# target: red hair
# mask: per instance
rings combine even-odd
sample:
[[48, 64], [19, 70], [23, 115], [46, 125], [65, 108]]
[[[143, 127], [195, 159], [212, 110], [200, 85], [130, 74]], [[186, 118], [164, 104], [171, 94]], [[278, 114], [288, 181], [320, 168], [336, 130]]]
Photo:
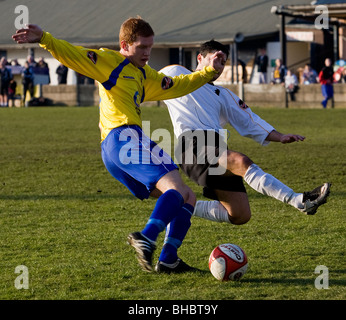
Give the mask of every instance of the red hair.
[[145, 21], [139, 16], [135, 17], [137, 18], [130, 18], [123, 22], [120, 29], [119, 36], [119, 43], [123, 40], [127, 42], [129, 45], [133, 44], [136, 40], [138, 36], [146, 37], [153, 36], [154, 36], [154, 32], [149, 23]]

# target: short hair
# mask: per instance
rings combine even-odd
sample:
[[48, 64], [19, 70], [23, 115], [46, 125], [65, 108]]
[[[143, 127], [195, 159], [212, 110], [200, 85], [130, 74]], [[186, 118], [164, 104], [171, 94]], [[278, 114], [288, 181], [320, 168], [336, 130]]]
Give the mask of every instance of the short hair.
[[226, 58], [228, 58], [229, 52], [229, 47], [218, 42], [212, 39], [212, 40], [209, 41], [204, 43], [201, 45], [199, 50], [200, 54], [204, 57], [209, 53], [212, 53], [217, 51], [221, 51], [226, 54]]
[[123, 23], [120, 28], [119, 37], [119, 43], [123, 40], [125, 40], [128, 44], [132, 44], [136, 41], [138, 36], [146, 37], [153, 36], [154, 36], [154, 32], [149, 23], [145, 21], [139, 16], [135, 18], [132, 17], [123, 22]]

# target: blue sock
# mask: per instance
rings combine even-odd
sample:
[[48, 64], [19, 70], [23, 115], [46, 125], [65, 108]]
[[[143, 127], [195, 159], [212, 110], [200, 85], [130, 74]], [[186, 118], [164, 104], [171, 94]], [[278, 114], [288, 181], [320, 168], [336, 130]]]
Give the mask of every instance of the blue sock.
[[181, 209], [184, 202], [182, 195], [178, 191], [171, 189], [162, 194], [157, 201], [154, 209], [145, 227], [141, 232], [144, 236], [153, 241], [156, 241], [158, 234], [165, 229], [165, 228], [174, 218]]
[[183, 206], [176, 217], [173, 219], [167, 227], [165, 242], [159, 258], [159, 262], [160, 261], [170, 264], [175, 262], [178, 258], [177, 251], [185, 237], [191, 225], [191, 217], [194, 211], [194, 207], [187, 203], [183, 205]]

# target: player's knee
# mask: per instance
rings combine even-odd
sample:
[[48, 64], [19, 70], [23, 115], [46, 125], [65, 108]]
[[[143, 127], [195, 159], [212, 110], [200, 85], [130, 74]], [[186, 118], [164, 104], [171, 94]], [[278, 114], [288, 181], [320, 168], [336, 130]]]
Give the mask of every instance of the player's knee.
[[169, 190], [173, 189], [180, 193], [184, 200], [184, 203], [187, 203], [193, 206], [195, 206], [196, 201], [196, 197], [193, 191], [183, 182], [179, 173], [177, 170], [175, 170], [170, 172], [161, 178], [156, 185], [156, 187], [160, 192], [164, 193]]
[[252, 163], [253, 163], [251, 159], [247, 156], [243, 154], [236, 152], [230, 152], [228, 155], [228, 166], [231, 171], [235, 171], [236, 173], [240, 173], [245, 172]]
[[186, 185], [186, 199], [184, 196], [185, 202], [186, 203], [187, 203], [194, 207], [196, 203], [196, 196], [192, 190], [188, 187]]
[[244, 211], [239, 214], [235, 215], [235, 214], [230, 215], [229, 213], [229, 219], [231, 224], [237, 225], [241, 225], [247, 223], [251, 218], [251, 212], [249, 211]]
[[196, 203], [196, 197], [194, 193], [188, 186], [184, 185], [176, 188], [171, 188], [174, 189], [180, 193], [184, 200], [184, 203], [187, 203], [194, 207]]
[[252, 163], [253, 165], [253, 161], [248, 157], [244, 155], [243, 154], [242, 161], [242, 165], [244, 169], [248, 169], [248, 168]]
[[251, 159], [245, 155], [239, 153], [236, 158], [237, 165], [241, 168], [246, 169], [253, 163]]

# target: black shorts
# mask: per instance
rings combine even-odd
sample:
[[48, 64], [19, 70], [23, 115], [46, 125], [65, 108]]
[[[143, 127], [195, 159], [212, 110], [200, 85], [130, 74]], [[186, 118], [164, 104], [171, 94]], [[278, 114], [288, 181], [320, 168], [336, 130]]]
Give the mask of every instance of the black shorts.
[[2, 81], [0, 85], [0, 94], [3, 95], [8, 95], [9, 82], [5, 81], [7, 82]]
[[203, 196], [213, 199], [218, 200], [214, 190], [214, 189], [247, 193], [243, 183], [243, 177], [235, 175], [230, 175], [226, 173], [222, 174], [210, 174], [210, 168], [218, 168], [217, 159], [224, 150], [228, 150], [227, 146], [227, 142], [220, 138], [220, 136], [216, 131], [202, 130], [186, 131], [178, 137], [178, 143], [175, 154], [181, 169], [188, 177], [199, 185], [204, 187], [203, 192]]

